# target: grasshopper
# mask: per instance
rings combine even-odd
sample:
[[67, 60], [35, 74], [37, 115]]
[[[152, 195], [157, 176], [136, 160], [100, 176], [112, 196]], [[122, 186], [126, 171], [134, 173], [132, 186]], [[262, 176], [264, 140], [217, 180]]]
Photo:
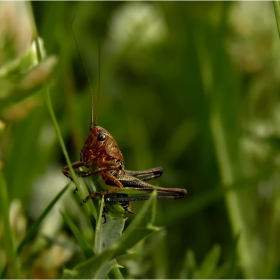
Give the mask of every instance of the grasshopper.
[[[142, 200], [147, 200], [149, 196], [134, 196], [132, 197], [120, 196], [109, 197], [109, 195], [115, 194], [121, 192], [125, 193], [129, 190], [134, 190], [149, 193], [156, 189], [158, 193], [164, 194], [158, 196], [158, 199], [182, 199], [186, 194], [186, 189], [156, 187], [146, 182], [147, 180], [154, 179], [162, 175], [163, 169], [159, 167], [141, 171], [133, 171], [125, 170], [123, 156], [114, 138], [102, 127], [90, 124], [90, 133], [80, 153], [80, 161], [72, 163], [72, 168], [75, 169], [82, 167], [86, 167], [89, 171], [76, 171], [76, 174], [81, 177], [87, 177], [95, 174], [99, 174], [100, 185], [104, 190], [91, 194], [83, 200], [83, 204], [92, 198], [105, 196], [105, 202], [120, 202]], [[73, 181], [73, 179], [69, 171], [69, 167], [65, 166], [62, 170], [64, 175]]]
[[[82, 201], [82, 205], [91, 199], [104, 196], [105, 207], [107, 205], [113, 207], [108, 207], [121, 214], [125, 213], [132, 213], [130, 206], [130, 201], [136, 201], [147, 200], [150, 196], [141, 194], [144, 192], [149, 193], [156, 189], [159, 194], [157, 196], [158, 199], [180, 199], [184, 198], [187, 192], [185, 189], [156, 187], [146, 182], [146, 181], [160, 177], [164, 171], [161, 167], [157, 167], [141, 171], [130, 171], [125, 169], [123, 156], [115, 140], [107, 130], [97, 125], [97, 112], [94, 117], [94, 108], [93, 95], [90, 80], [72, 28], [73, 36], [89, 82], [91, 94], [91, 114], [90, 133], [80, 153], [80, 160], [71, 164], [73, 169], [77, 169], [83, 167], [87, 168], [87, 172], [79, 170], [75, 171], [78, 176], [83, 177], [93, 176], [95, 184], [99, 187], [99, 191], [90, 194]], [[69, 166], [65, 166], [62, 170], [64, 175], [73, 181], [73, 179], [69, 171]], [[97, 102], [99, 101], [100, 91], [100, 50], [99, 53], [99, 76], [98, 97]], [[138, 195], [129, 196], [128, 194], [137, 192]], [[78, 190], [75, 188], [74, 193]]]

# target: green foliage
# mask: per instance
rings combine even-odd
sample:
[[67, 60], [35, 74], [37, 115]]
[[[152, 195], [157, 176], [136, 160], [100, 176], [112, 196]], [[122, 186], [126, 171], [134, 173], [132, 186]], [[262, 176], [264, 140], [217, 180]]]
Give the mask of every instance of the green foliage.
[[[102, 230], [96, 231], [95, 244], [95, 250], [97, 254], [91, 258], [88, 259], [84, 262], [79, 264], [70, 271], [68, 269], [64, 271], [63, 278], [76, 278], [81, 279], [86, 278], [103, 279], [116, 264], [113, 260], [118, 257], [126, 253], [141, 240], [153, 232], [159, 229], [151, 225], [154, 219], [155, 205], [155, 199], [156, 193], [154, 193], [148, 201], [143, 206], [142, 210], [132, 222], [121, 237], [120, 236], [122, 232], [124, 223], [121, 218], [112, 217], [108, 216], [106, 223], [102, 225]], [[100, 222], [99, 218], [99, 225], [101, 228]]]
[[[19, 278], [95, 278], [279, 278], [279, 204], [280, 198], [279, 155], [280, 123], [279, 74], [279, 2], [142, 2], [0, 2], [0, 208], [0, 272], [2, 277]], [[71, 33], [71, 23], [75, 14], [73, 28], [92, 84], [99, 125], [107, 129], [115, 138], [124, 156], [126, 169], [139, 170], [159, 166], [164, 168], [163, 177], [151, 183], [166, 187], [186, 188], [189, 194], [182, 200], [157, 202], [156, 210], [154, 198], [146, 202], [132, 202], [132, 209], [136, 214], [125, 219], [108, 215], [104, 224], [102, 200], [90, 201], [81, 208], [80, 204], [92, 182], [74, 177], [78, 192], [74, 195], [65, 185], [70, 182], [61, 173], [62, 167], [79, 159], [79, 153], [89, 132], [91, 107], [89, 85]], [[98, 89], [98, 43], [101, 47], [101, 84], [99, 106], [96, 101]]]
[[233, 262], [229, 261], [221, 265], [218, 265], [219, 259], [221, 255], [221, 249], [219, 245], [214, 245], [212, 249], [208, 253], [203, 260], [200, 266], [197, 265], [194, 254], [193, 250], [188, 250], [186, 254], [185, 264], [180, 274], [180, 278], [203, 279], [214, 279], [231, 278], [231, 271]]
[[[51, 202], [39, 217], [28, 230], [25, 236], [17, 248], [16, 252], [19, 256], [20, 255], [25, 245], [32, 240], [32, 238], [35, 234], [43, 220], [55, 204], [69, 187], [69, 183], [65, 188], [63, 188]], [[7, 271], [7, 267], [6, 265], [2, 272], [1, 278], [5, 278]], [[9, 229], [9, 225], [5, 225], [5, 228]], [[0, 185], [3, 187], [3, 184]], [[3, 199], [2, 203], [4, 201]], [[0, 196], [3, 197], [5, 196]]]

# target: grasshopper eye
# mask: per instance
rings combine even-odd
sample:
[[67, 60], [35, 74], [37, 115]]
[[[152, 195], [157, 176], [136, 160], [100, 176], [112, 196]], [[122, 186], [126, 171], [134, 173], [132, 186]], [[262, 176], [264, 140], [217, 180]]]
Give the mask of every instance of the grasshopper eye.
[[101, 132], [102, 133], [99, 133], [97, 137], [98, 141], [104, 141], [106, 138], [106, 134]]

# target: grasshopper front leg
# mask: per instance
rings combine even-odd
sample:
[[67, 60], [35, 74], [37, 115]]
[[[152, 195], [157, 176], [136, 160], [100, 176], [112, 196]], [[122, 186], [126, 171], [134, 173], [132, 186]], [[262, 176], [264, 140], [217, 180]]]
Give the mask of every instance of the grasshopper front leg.
[[[87, 171], [89, 172], [83, 171], [75, 171], [76, 174], [80, 177], [87, 177], [97, 173], [99, 173], [103, 171], [108, 171], [116, 169], [118, 169], [118, 166], [109, 166], [111, 167], [106, 167], [98, 168], [93, 170]], [[66, 166], [62, 168], [62, 170], [63, 174], [73, 182], [73, 178], [69, 171], [69, 166]], [[78, 161], [71, 164], [71, 165], [73, 169], [77, 169], [77, 168], [85, 166], [84, 162]], [[75, 188], [74, 193], [79, 190], [76, 188]]]
[[[68, 165], [62, 168], [62, 173], [73, 182], [73, 178], [69, 171], [70, 170]], [[80, 161], [78, 161], [71, 164], [71, 165], [73, 169], [76, 169], [80, 167], [84, 166], [84, 163]]]
[[81, 205], [85, 204], [86, 202], [92, 198], [99, 197], [105, 195], [107, 195], [115, 193], [122, 189], [123, 187], [122, 183], [117, 179], [111, 173], [107, 171], [102, 171], [104, 172], [100, 172], [100, 174], [106, 181], [110, 181], [115, 187], [115, 188], [109, 190], [105, 190], [100, 192], [92, 193], [84, 199]]
[[103, 161], [102, 164], [103, 167], [102, 168], [98, 168], [94, 170], [91, 171], [91, 174], [99, 173], [103, 180], [108, 181], [114, 186], [116, 187], [114, 188], [94, 193], [91, 194], [84, 199], [82, 205], [88, 201], [90, 199], [96, 197], [100, 197], [104, 195], [107, 195], [115, 193], [122, 189], [123, 187], [122, 183], [118, 180], [116, 176], [114, 176], [111, 172], [107, 171], [99, 171], [102, 170], [110, 170], [110, 171], [119, 169], [120, 167], [121, 166], [117, 163], [110, 161]]
[[[66, 166], [62, 168], [62, 170], [63, 174], [73, 182], [74, 182], [73, 179], [73, 178], [69, 171], [69, 169], [70, 171], [69, 166]], [[71, 165], [73, 169], [76, 169], [80, 167], [84, 166], [84, 163], [80, 161], [78, 161], [71, 164]], [[75, 192], [79, 190], [76, 187], [73, 192], [75, 193]]]

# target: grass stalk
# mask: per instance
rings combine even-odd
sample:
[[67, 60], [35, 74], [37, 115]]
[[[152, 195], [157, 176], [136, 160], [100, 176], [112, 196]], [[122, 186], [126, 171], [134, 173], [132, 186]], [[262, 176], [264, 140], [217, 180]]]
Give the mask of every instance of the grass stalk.
[[[233, 232], [235, 236], [240, 236], [238, 248], [238, 251], [241, 265], [246, 278], [255, 278], [253, 258], [251, 254], [252, 251], [250, 245], [250, 235], [247, 229], [246, 222], [244, 219], [244, 215], [241, 211], [239, 204], [238, 194], [236, 190], [231, 191], [226, 193], [225, 196], [231, 224]], [[219, 109], [213, 109], [210, 119], [210, 123], [213, 135], [214, 142], [216, 149], [217, 157], [219, 165], [223, 186], [226, 188], [234, 184], [233, 166], [231, 164], [229, 147], [227, 147], [226, 142], [226, 136], [221, 120], [222, 116], [219, 113]]]
[[[254, 269], [254, 259], [252, 255], [249, 230], [246, 225], [246, 221], [240, 205], [238, 191], [235, 189], [229, 190], [236, 183], [236, 179], [234, 173], [234, 168], [232, 160], [232, 154], [235, 153], [228, 142], [228, 136], [223, 122], [226, 118], [230, 118], [230, 115], [223, 114], [223, 97], [225, 93], [223, 91], [227, 86], [226, 82], [219, 76], [219, 84], [215, 80], [215, 74], [219, 73], [219, 69], [215, 68], [215, 63], [211, 62], [211, 57], [207, 47], [207, 42], [204, 41], [204, 37], [200, 36], [199, 33], [196, 35], [198, 56], [202, 66], [204, 62], [208, 66], [201, 69], [201, 73], [204, 89], [208, 96], [212, 96], [212, 103], [210, 109], [210, 114], [209, 118], [211, 131], [222, 183], [223, 187], [226, 189], [225, 196], [229, 217], [234, 237], [235, 236], [240, 236], [239, 243], [237, 248], [241, 265], [246, 278], [254, 278], [256, 277]], [[236, 142], [239, 135], [235, 134]]]
[[280, 1], [273, 1], [273, 3], [275, 15], [277, 26], [279, 38], [280, 38]]
[[[44, 90], [47, 105], [53, 124], [54, 128], [64, 155], [67, 163], [69, 167], [71, 175], [76, 186], [79, 192], [78, 193], [81, 199], [82, 200], [81, 196], [82, 192], [75, 173], [71, 165], [71, 163], [62, 137], [60, 131], [54, 112], [51, 101], [49, 87], [47, 82], [46, 80], [43, 84], [43, 92]], [[33, 13], [32, 7], [30, 2], [28, 2], [33, 31], [35, 44], [36, 46], [36, 50], [38, 62], [41, 62], [43, 58], [42, 55], [42, 51], [39, 42], [37, 29]]]
[[16, 252], [14, 244], [13, 235], [10, 225], [9, 216], [9, 205], [8, 200], [9, 202], [7, 187], [2, 168], [0, 168], [0, 197], [1, 211], [3, 222], [4, 227], [4, 231], [6, 250], [6, 255], [8, 267], [9, 275], [10, 278], [13, 278], [17, 279], [21, 278], [21, 276]]

